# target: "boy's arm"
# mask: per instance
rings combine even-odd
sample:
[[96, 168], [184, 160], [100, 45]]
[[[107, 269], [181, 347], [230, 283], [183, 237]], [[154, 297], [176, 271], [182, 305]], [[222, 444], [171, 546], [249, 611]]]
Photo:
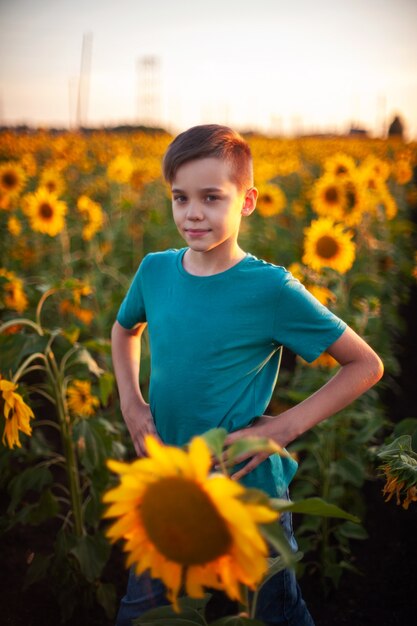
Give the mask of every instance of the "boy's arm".
[[[241, 437], [250, 436], [269, 437], [281, 446], [284, 447], [320, 422], [344, 408], [375, 384], [383, 376], [383, 364], [378, 356], [367, 343], [356, 334], [351, 328], [347, 327], [339, 339], [328, 348], [327, 352], [337, 360], [341, 366], [338, 372], [324, 385], [317, 391], [299, 404], [276, 416], [261, 416], [254, 426], [237, 431], [229, 435], [226, 439], [227, 446]], [[250, 461], [239, 471], [231, 477], [238, 479], [251, 471], [269, 456], [265, 453], [261, 453], [252, 457]], [[240, 457], [239, 462], [249, 458], [248, 455]]]
[[151, 434], [157, 437], [154, 421], [149, 406], [145, 401], [142, 395], [139, 384], [141, 337], [146, 326], [146, 322], [130, 330], [126, 329], [116, 321], [113, 326], [111, 337], [113, 366], [119, 391], [121, 410], [138, 456], [145, 456], [146, 452], [144, 444], [144, 435]]

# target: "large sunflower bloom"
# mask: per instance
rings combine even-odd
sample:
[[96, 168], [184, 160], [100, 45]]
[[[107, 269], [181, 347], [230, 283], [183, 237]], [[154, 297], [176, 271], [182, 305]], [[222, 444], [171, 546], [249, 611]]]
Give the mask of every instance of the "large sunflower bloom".
[[355, 244], [351, 241], [352, 233], [346, 232], [342, 224], [336, 224], [331, 219], [325, 218], [321, 218], [312, 222], [310, 226], [304, 230], [305, 234], [304, 251], [302, 262], [316, 271], [320, 271], [324, 267], [332, 268], [341, 274], [345, 273], [352, 267], [355, 257]]
[[14, 383], [3, 378], [0, 376], [0, 390], [4, 402], [3, 411], [5, 422], [5, 426], [2, 439], [2, 443], [12, 449], [14, 446], [21, 447], [19, 436], [19, 430], [30, 436], [32, 431], [29, 420], [35, 417], [31, 409], [24, 401], [21, 395], [15, 392], [18, 386]]
[[34, 193], [25, 196], [25, 212], [29, 219], [32, 230], [46, 234], [53, 237], [63, 230], [65, 223], [65, 216], [67, 209], [65, 202], [58, 200], [57, 196], [44, 188], [40, 188]]
[[25, 185], [27, 177], [23, 168], [19, 164], [12, 162], [8, 162], [0, 165], [0, 193], [10, 197], [15, 197], [21, 192]]
[[82, 417], [89, 417], [93, 415], [99, 405], [99, 398], [91, 394], [91, 383], [88, 381], [78, 380], [74, 380], [72, 384], [67, 389], [67, 403], [71, 412]]
[[149, 568], [153, 577], [160, 578], [167, 587], [168, 598], [177, 610], [177, 598], [183, 584], [187, 595], [193, 597], [203, 597], [203, 586], [222, 589], [233, 599], [241, 600], [240, 584], [254, 588], [267, 570], [268, 547], [260, 533], [258, 524], [269, 523], [277, 519], [278, 514], [264, 505], [246, 502], [241, 498], [245, 491], [243, 486], [223, 475], [209, 475], [211, 457], [209, 449], [203, 438], [195, 437], [190, 443], [188, 452], [178, 448], [162, 445], [151, 435], [145, 440], [149, 457], [139, 459], [131, 464], [109, 461], [109, 468], [120, 475], [121, 481], [119, 486], [105, 494], [104, 501], [110, 505], [104, 516], [118, 518], [106, 533], [112, 541], [125, 540], [124, 550], [128, 553], [127, 566], [135, 564], [137, 576]]

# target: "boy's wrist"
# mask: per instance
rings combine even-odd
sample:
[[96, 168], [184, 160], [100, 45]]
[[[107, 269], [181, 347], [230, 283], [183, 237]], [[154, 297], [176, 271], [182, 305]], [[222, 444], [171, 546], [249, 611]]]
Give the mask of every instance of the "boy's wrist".
[[149, 404], [146, 403], [140, 395], [133, 395], [126, 398], [120, 398], [120, 407], [123, 415], [128, 415], [132, 412], [136, 414], [141, 411], [149, 411]]
[[267, 431], [267, 436], [274, 440], [283, 447], [285, 447], [300, 436], [299, 429], [296, 428], [297, 424], [295, 419], [294, 421], [286, 412], [271, 417], [266, 427]]

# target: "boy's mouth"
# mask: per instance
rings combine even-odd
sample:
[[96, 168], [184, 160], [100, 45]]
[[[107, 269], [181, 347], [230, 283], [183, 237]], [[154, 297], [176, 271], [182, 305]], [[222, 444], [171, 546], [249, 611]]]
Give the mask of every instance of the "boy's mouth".
[[185, 231], [189, 236], [196, 237], [202, 236], [210, 232], [210, 229], [185, 229]]

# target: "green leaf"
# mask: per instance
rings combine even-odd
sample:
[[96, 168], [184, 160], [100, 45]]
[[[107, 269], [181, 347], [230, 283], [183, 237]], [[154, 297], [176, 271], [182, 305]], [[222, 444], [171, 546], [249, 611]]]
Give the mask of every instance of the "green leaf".
[[[281, 556], [269, 559], [269, 563], [268, 571], [256, 589], [256, 593], [258, 594], [260, 590], [268, 580], [274, 576], [279, 572], [286, 568], [286, 566]], [[299, 551], [293, 555], [294, 557], [294, 561], [298, 561], [302, 559], [304, 555]]]
[[138, 625], [143, 626], [170, 626], [171, 623], [174, 626], [200, 626], [202, 622], [197, 622], [192, 619], [188, 619], [179, 615], [178, 617], [170, 617], [172, 618], [164, 617], [161, 619], [156, 618], [146, 622], [140, 619], [131, 621], [134, 626]]
[[300, 513], [313, 515], [317, 515], [325, 517], [332, 517], [346, 519], [356, 523], [360, 523], [359, 518], [343, 510], [337, 506], [326, 502], [320, 498], [315, 497], [313, 498], [308, 498], [302, 501], [289, 503], [287, 500], [273, 499], [270, 500], [271, 507], [279, 511], [290, 511], [294, 513]]
[[38, 502], [32, 506], [25, 505], [21, 512], [26, 512], [25, 519], [26, 523], [36, 526], [48, 519], [56, 516], [59, 511], [59, 504], [53, 493], [48, 489], [43, 491]]
[[23, 586], [23, 590], [25, 590], [30, 586], [35, 583], [41, 580], [45, 577], [47, 573], [52, 559], [52, 555], [45, 555], [37, 553], [34, 557], [26, 573], [26, 574]]
[[114, 617], [116, 610], [116, 590], [114, 585], [110, 583], [103, 583], [99, 581], [97, 584], [96, 593], [96, 599], [98, 604], [105, 610], [106, 616], [110, 619]]
[[94, 472], [97, 468], [104, 464], [106, 458], [110, 455], [112, 444], [112, 436], [103, 427], [99, 420], [94, 417], [89, 419], [83, 419], [77, 422], [74, 426], [74, 436], [80, 460], [86, 470], [90, 473]]
[[133, 624], [138, 626], [153, 625], [163, 626], [167, 623], [175, 622], [178, 626], [183, 623], [190, 624], [197, 624], [200, 626], [206, 626], [206, 621], [203, 615], [204, 608], [211, 596], [210, 594], [205, 594], [204, 598], [193, 599], [187, 596], [179, 599], [180, 613], [176, 613], [173, 609], [171, 605], [163, 606], [152, 609], [140, 616], [137, 620], [133, 620]]
[[215, 428], [205, 432], [201, 435], [217, 459], [221, 459], [223, 451], [224, 442], [228, 433], [225, 428]]
[[265, 626], [264, 623], [258, 620], [245, 617], [235, 616], [231, 616], [225, 617], [219, 619], [212, 622], [210, 626]]
[[0, 334], [0, 343], [1, 365], [0, 370], [6, 378], [11, 372], [15, 372], [25, 357], [35, 353], [44, 351], [48, 338], [44, 336], [40, 336], [36, 334], [28, 334], [19, 333], [15, 334], [7, 335]]
[[110, 372], [105, 372], [99, 379], [99, 391], [101, 404], [106, 407], [109, 399], [109, 398], [113, 392], [115, 385], [115, 380], [114, 375]]
[[40, 467], [28, 467], [13, 478], [9, 484], [9, 492], [11, 497], [11, 501], [7, 510], [8, 514], [13, 514], [16, 508], [17, 504], [23, 500], [23, 497], [29, 490], [39, 492], [52, 483], [53, 479], [51, 472], [47, 467], [42, 466]]
[[100, 367], [91, 355], [85, 348], [81, 348], [77, 353], [76, 357], [72, 360], [74, 361], [87, 366], [89, 371], [93, 374], [98, 377], [102, 376], [104, 374], [104, 370]]
[[78, 562], [82, 573], [88, 581], [92, 582], [100, 577], [102, 571], [109, 557], [111, 548], [109, 544], [102, 534], [97, 533], [93, 536], [88, 535], [78, 538], [75, 546], [70, 550], [69, 554], [73, 555]]
[[245, 488], [244, 492], [237, 496], [238, 499], [243, 502], [249, 504], [262, 505], [271, 508], [269, 504], [270, 500], [267, 494], [259, 489], [253, 488]]
[[363, 526], [358, 524], [354, 524], [348, 521], [338, 527], [337, 532], [343, 536], [349, 539], [364, 540], [368, 538], [368, 534], [366, 530]]
[[291, 568], [295, 567], [295, 557], [281, 524], [278, 522], [274, 522], [269, 524], [263, 524], [259, 526], [261, 533], [270, 545], [277, 550], [283, 561], [286, 567]]
[[332, 465], [333, 472], [346, 483], [355, 485], [357, 487], [362, 487], [364, 480], [364, 470], [363, 465], [360, 460], [347, 457], [335, 461]]
[[402, 435], [389, 444], [384, 446], [378, 451], [377, 456], [382, 459], [394, 457], [404, 452], [417, 459], [417, 455], [412, 449], [412, 439], [410, 435]]
[[[245, 437], [236, 441], [230, 445], [227, 450], [227, 465], [231, 465], [239, 457], [243, 455], [249, 454], [252, 456], [260, 452], [265, 452], [269, 454], [277, 453], [277, 446], [269, 438], [263, 437]], [[283, 455], [286, 456], [290, 456], [284, 450]]]

